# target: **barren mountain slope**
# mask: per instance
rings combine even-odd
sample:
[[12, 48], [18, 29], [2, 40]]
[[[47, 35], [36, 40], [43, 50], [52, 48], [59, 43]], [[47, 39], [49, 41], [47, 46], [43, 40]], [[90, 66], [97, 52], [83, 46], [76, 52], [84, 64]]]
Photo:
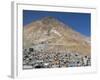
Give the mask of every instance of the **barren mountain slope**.
[[31, 23], [25, 26], [24, 25], [23, 32], [23, 42], [24, 40], [23, 44], [24, 48], [27, 48], [33, 46], [31, 45], [44, 44], [48, 45], [47, 49], [46, 47], [45, 50], [52, 51], [66, 51], [75, 52], [79, 53], [83, 55], [90, 55], [91, 47], [89, 38], [83, 35], [78, 32], [77, 32], [71, 28], [67, 25], [66, 25], [60, 21], [52, 17], [45, 17], [39, 20], [35, 21], [34, 21]]

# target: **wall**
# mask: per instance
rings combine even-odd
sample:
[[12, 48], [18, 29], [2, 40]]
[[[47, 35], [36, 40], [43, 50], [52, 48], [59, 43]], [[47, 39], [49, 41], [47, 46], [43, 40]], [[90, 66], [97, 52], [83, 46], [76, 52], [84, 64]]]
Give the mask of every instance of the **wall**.
[[[1, 0], [0, 5], [0, 80], [11, 80], [10, 76], [10, 72], [11, 68], [10, 70], [11, 60], [10, 62], [11, 58], [11, 0]], [[98, 23], [97, 21], [98, 26], [97, 33], [93, 34], [95, 35], [95, 38], [97, 42], [95, 42], [99, 45], [97, 45], [97, 49], [98, 63], [98, 69], [97, 73], [83, 74], [78, 74], [66, 75], [60, 76], [48, 77], [36, 78], [33, 80], [52, 80], [50, 79], [55, 80], [53, 79], [57, 80], [55, 79], [60, 80], [99, 80], [100, 76], [99, 78], [100, 74], [100, 68], [99, 70], [100, 64], [100, 52], [99, 54], [100, 50], [99, 52], [100, 45], [99, 44], [100, 44], [99, 40], [100, 42], [100, 36], [99, 38], [100, 30], [99, 32], [100, 28], [99, 24], [100, 26], [99, 20], [100, 22], [100, 4], [99, 6], [100, 1], [98, 0], [82, 0], [84, 1], [80, 0], [44, 0], [46, 1], [42, 0], [34, 0], [35, 3], [48, 4], [56, 4], [61, 5], [65, 4], [66, 5], [71, 4], [67, 2], [72, 2], [73, 5], [78, 5], [80, 6], [85, 5], [89, 7], [89, 6], [93, 6], [97, 7], [97, 19]], [[30, 79], [25, 79], [28, 80], [32, 80]]]

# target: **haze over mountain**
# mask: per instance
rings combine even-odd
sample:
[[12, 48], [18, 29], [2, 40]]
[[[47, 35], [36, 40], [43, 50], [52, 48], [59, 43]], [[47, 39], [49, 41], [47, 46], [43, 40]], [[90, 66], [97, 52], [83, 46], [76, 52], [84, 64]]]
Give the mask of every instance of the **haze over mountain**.
[[90, 38], [85, 36], [74, 30], [70, 27], [62, 22], [52, 17], [49, 16], [45, 17], [41, 19], [34, 21], [31, 23], [23, 27], [23, 44], [24, 48], [28, 48], [34, 45], [42, 44], [42, 48], [44, 44], [46, 47], [42, 49], [45, 51], [66, 51], [78, 53], [84, 55], [90, 55], [91, 53], [91, 49]]

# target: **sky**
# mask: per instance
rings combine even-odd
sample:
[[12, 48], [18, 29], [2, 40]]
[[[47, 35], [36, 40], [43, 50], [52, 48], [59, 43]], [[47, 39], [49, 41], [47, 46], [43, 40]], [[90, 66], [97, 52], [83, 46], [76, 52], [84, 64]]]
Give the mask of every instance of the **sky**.
[[86, 36], [90, 37], [91, 35], [91, 14], [89, 13], [80, 13], [66, 12], [58, 12], [44, 11], [39, 11], [27, 10], [23, 10], [23, 26], [24, 26], [36, 20], [38, 20], [44, 17], [49, 16], [53, 17], [60, 21], [69, 26], [76, 31]]

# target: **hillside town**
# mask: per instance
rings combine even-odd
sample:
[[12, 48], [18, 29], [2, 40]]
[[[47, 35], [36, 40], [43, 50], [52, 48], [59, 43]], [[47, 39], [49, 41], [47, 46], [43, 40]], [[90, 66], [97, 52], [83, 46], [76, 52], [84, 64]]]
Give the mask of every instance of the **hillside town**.
[[32, 48], [24, 49], [23, 54], [23, 69], [27, 69], [42, 68], [54, 68], [69, 67], [76, 67], [87, 66], [91, 66], [91, 61], [90, 63], [91, 59], [89, 56], [83, 56], [78, 53], [73, 53], [65, 51], [49, 51], [49, 52], [42, 49], [39, 50], [39, 48], [37, 51], [35, 47], [30, 47]]
[[66, 25], [60, 21], [52, 17], [44, 17], [44, 18], [33, 22], [25, 26], [24, 25], [23, 32], [23, 69], [27, 69], [42, 68], [54, 68], [71, 67], [76, 67], [87, 66], [91, 66], [91, 43], [90, 38], [85, 36], [74, 30], [67, 25]]

